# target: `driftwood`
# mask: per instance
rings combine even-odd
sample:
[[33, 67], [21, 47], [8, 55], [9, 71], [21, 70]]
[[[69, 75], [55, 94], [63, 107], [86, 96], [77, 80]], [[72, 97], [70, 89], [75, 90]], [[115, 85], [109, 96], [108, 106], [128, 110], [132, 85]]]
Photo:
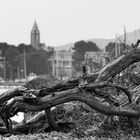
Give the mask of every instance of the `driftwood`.
[[[98, 71], [89, 75], [85, 74], [82, 77], [82, 81], [85, 81], [83, 85], [81, 82], [81, 77], [79, 78], [73, 79], [63, 83], [57, 84], [49, 88], [47, 87], [43, 87], [37, 90], [31, 90], [23, 87], [23, 88], [16, 89], [7, 92], [0, 95], [0, 111], [1, 111], [0, 115], [5, 124], [6, 128], [0, 128], [0, 134], [11, 133], [30, 133], [31, 124], [33, 128], [41, 129], [42, 126], [45, 130], [46, 123], [55, 130], [59, 131], [60, 127], [53, 118], [53, 113], [51, 110], [51, 108], [64, 103], [72, 101], [79, 101], [85, 103], [93, 109], [97, 111], [106, 115], [117, 116], [127, 116], [133, 118], [140, 118], [140, 109], [138, 101], [133, 102], [133, 95], [130, 89], [130, 87], [126, 87], [116, 84], [111, 81], [114, 77], [123, 71], [128, 67], [136, 62], [140, 61], [140, 48], [136, 48], [132, 50], [124, 53], [114, 60], [106, 65]], [[34, 112], [39, 111], [43, 111], [46, 113], [41, 113], [31, 120], [25, 124], [20, 124], [13, 127], [10, 118], [19, 112], [34, 111]], [[111, 88], [116, 89], [121, 92], [117, 93], [119, 94], [123, 93], [127, 100], [125, 101], [128, 103], [123, 106], [113, 97], [113, 93], [108, 93], [106, 88]], [[105, 102], [109, 102], [106, 104], [99, 99], [104, 99]], [[14, 99], [10, 102], [8, 101]]]

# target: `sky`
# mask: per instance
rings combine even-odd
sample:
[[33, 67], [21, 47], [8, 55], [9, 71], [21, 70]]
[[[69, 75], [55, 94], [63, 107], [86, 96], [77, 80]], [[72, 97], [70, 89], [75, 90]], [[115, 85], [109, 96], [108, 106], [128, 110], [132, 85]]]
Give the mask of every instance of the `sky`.
[[96, 38], [114, 38], [118, 34], [123, 34], [123, 29], [125, 25], [127, 33], [140, 28], [140, 0], [0, 0], [0, 42], [7, 42], [8, 44], [12, 44], [17, 45], [21, 43], [30, 44], [30, 34], [34, 21], [36, 20], [38, 27], [40, 31], [41, 39], [41, 43], [45, 43], [48, 46], [58, 46], [69, 43], [74, 42], [81, 40], [84, 40]]

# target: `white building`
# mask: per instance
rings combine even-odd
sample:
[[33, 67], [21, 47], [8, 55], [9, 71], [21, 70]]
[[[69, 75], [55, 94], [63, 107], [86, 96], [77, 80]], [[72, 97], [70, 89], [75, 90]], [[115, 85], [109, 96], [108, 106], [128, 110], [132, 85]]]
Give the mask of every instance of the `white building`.
[[52, 72], [53, 76], [54, 76], [60, 79], [67, 79], [71, 77], [72, 75], [73, 70], [72, 65], [72, 54], [74, 54], [70, 51], [63, 50], [61, 51], [56, 51], [53, 56], [51, 60], [52, 60]]

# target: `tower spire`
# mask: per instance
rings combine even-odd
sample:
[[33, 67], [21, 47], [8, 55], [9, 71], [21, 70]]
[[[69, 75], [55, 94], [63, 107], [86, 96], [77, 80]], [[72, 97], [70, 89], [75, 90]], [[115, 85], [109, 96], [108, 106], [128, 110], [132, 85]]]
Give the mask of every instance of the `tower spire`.
[[33, 26], [32, 31], [38, 30], [39, 31], [36, 20], [35, 19]]
[[39, 49], [40, 39], [40, 32], [38, 28], [37, 23], [35, 20], [31, 31], [31, 44], [34, 48]]

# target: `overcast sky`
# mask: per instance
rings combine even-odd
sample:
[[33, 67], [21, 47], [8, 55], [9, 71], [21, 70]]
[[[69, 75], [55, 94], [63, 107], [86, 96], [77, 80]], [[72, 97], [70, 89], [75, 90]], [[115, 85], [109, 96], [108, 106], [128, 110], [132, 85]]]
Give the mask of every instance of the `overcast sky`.
[[114, 38], [116, 34], [123, 34], [123, 27], [125, 26], [127, 32], [140, 28], [140, 0], [0, 0], [0, 42], [6, 42], [10, 44], [16, 44], [23, 43], [30, 44], [30, 32], [34, 22], [36, 19], [41, 35], [41, 42], [47, 45], [56, 46], [61, 45], [80, 40], [83, 40], [95, 38]]

